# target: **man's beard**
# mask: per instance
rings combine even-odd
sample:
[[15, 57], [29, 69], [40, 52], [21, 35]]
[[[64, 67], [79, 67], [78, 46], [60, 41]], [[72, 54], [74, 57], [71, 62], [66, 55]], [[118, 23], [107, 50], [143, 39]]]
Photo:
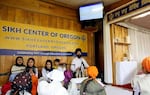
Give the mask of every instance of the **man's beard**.
[[77, 55], [78, 58], [81, 58], [81, 55]]

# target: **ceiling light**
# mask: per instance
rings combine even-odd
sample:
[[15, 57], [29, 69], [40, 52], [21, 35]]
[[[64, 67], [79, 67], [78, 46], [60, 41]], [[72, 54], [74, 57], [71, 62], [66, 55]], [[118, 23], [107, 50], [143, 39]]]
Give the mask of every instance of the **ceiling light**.
[[134, 17], [132, 17], [132, 19], [136, 19], [144, 17], [148, 15], [150, 15], [150, 11], [143, 13]]

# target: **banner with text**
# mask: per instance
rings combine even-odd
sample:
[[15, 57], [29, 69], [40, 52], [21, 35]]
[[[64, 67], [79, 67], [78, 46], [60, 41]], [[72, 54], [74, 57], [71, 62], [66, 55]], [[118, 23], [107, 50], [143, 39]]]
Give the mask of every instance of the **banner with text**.
[[136, 10], [150, 5], [150, 0], [136, 0], [136, 1], [130, 4], [125, 6], [122, 8], [110, 13], [107, 15], [108, 21], [111, 21], [122, 16], [134, 11], [136, 11]]
[[40, 56], [38, 55], [47, 56], [51, 55], [54, 56], [61, 56], [59, 55], [66, 56], [72, 56], [76, 48], [81, 48], [83, 52], [84, 55], [87, 55], [87, 34], [82, 32], [74, 32], [69, 30], [57, 29], [44, 27], [18, 23], [13, 22], [3, 21], [1, 19], [0, 24], [0, 55], [35, 55]]

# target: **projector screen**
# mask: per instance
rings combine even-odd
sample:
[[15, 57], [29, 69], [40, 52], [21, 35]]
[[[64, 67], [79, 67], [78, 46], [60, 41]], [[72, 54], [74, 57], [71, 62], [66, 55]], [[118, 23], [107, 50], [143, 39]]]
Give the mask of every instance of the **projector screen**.
[[79, 13], [80, 21], [90, 20], [94, 20], [103, 18], [103, 7], [104, 9], [103, 3], [98, 3], [94, 4], [82, 6], [79, 7]]

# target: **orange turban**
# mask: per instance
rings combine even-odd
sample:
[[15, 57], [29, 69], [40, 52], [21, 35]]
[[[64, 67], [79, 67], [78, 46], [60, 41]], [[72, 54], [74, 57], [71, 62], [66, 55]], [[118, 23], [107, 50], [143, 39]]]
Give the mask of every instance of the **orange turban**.
[[150, 57], [146, 57], [142, 62], [142, 66], [146, 72], [150, 72]]
[[98, 74], [98, 70], [96, 66], [89, 66], [87, 69], [87, 73], [91, 78], [95, 79], [96, 78]]

